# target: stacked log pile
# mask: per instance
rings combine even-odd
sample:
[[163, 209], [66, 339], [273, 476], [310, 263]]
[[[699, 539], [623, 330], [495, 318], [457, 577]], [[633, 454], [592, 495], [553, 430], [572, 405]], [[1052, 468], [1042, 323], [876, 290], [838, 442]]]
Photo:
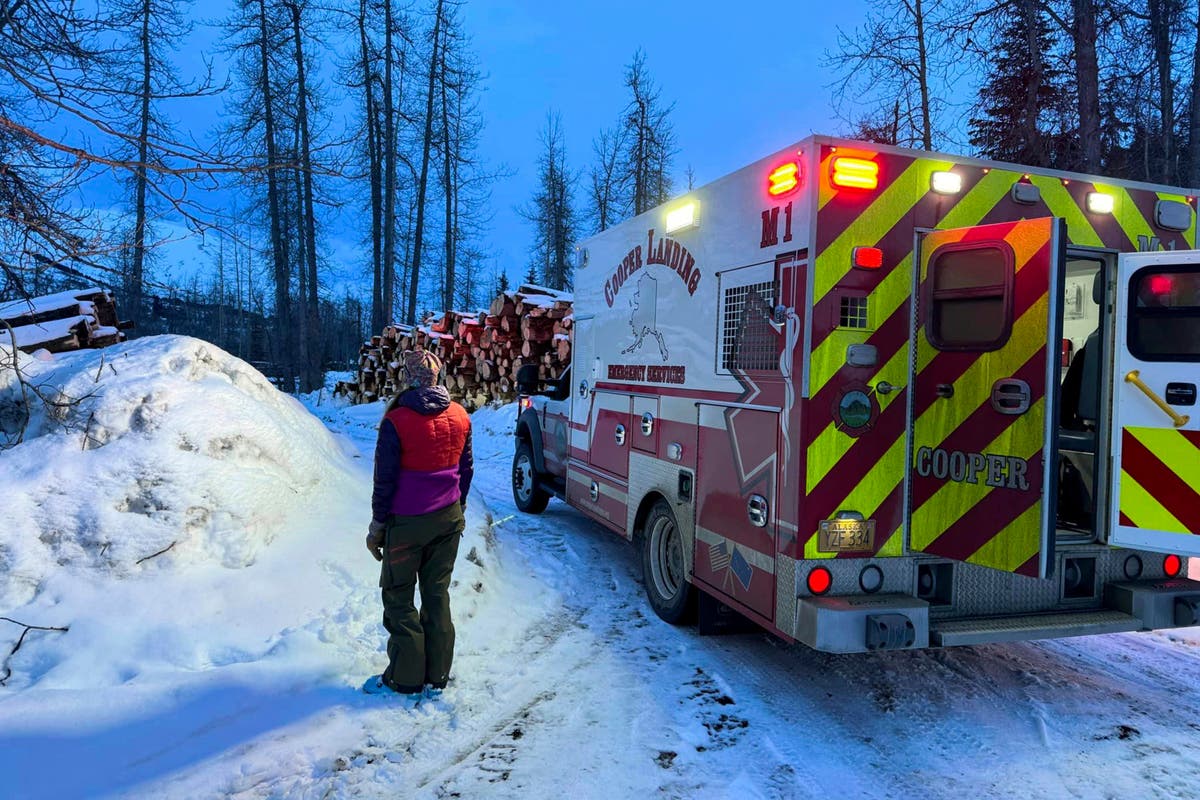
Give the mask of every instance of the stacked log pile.
[[0, 341], [7, 345], [15, 338], [18, 349], [28, 353], [43, 349], [53, 353], [79, 349], [104, 347], [126, 340], [123, 330], [132, 327], [132, 323], [119, 321], [113, 296], [105, 290], [90, 288], [0, 304]]
[[453, 398], [470, 410], [515, 399], [516, 371], [525, 364], [537, 363], [542, 379], [557, 378], [569, 363], [573, 322], [571, 295], [532, 285], [523, 285], [515, 292], [498, 294], [487, 310], [472, 312], [448, 311], [443, 316], [426, 318], [419, 326], [390, 325], [361, 348], [357, 380], [337, 383], [334, 394], [347, 397], [355, 404], [390, 398], [402, 388], [398, 359], [403, 350], [426, 349], [436, 354], [445, 365], [444, 382]]

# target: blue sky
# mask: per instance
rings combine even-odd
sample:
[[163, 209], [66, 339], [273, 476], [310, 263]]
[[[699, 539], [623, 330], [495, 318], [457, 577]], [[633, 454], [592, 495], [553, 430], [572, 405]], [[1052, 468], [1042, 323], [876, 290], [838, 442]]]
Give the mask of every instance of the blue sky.
[[[697, 184], [709, 182], [809, 133], [834, 133], [841, 127], [833, 114], [829, 87], [833, 76], [821, 69], [822, 54], [835, 46], [837, 25], [849, 30], [860, 23], [866, 0], [844, 0], [838, 3], [748, 3], [616, 0], [563, 3], [546, 0], [466, 0], [462, 15], [484, 76], [480, 105], [483, 118], [479, 155], [489, 165], [506, 165], [512, 173], [492, 185], [492, 226], [482, 245], [492, 264], [502, 266], [515, 281], [525, 274], [531, 237], [530, 225], [516, 211], [534, 193], [540, 131], [550, 110], [560, 113], [567, 143], [569, 166], [579, 172], [577, 203], [582, 208], [593, 139], [601, 129], [613, 125], [627, 98], [622, 84], [624, 69], [640, 46], [646, 51], [648, 69], [668, 102], [676, 103], [672, 118], [679, 148], [674, 173], [681, 192], [686, 186], [685, 171], [691, 165]], [[356, 247], [365, 227], [355, 206], [327, 217], [323, 237], [331, 264], [329, 282], [340, 287], [359, 284], [369, 293]], [[214, 61], [218, 78], [226, 72], [220, 30], [205, 23], [222, 19], [228, 0], [200, 0], [192, 9], [197, 28], [176, 61], [184, 75], [198, 73], [205, 57]], [[211, 236], [200, 251], [198, 238], [176, 240], [163, 250], [159, 275], [164, 281], [183, 286], [197, 265], [208, 272], [217, 245]], [[222, 102], [206, 99], [171, 111], [182, 127], [202, 138], [219, 126]], [[335, 114], [330, 128], [336, 131], [356, 100], [342, 98], [328, 63], [321, 78]], [[184, 230], [164, 225], [166, 235], [180, 237]], [[324, 36], [336, 48], [336, 33]]]
[[[548, 109], [560, 112], [568, 146], [569, 165], [582, 171], [591, 163], [591, 141], [602, 128], [612, 126], [627, 99], [622, 84], [624, 69], [639, 46], [646, 51], [648, 68], [667, 100], [676, 102], [672, 118], [680, 149], [675, 170], [678, 187], [685, 188], [685, 169], [691, 164], [697, 184], [707, 183], [810, 133], [830, 133], [840, 129], [832, 110], [828, 85], [833, 77], [820, 69], [822, 54], [836, 45], [836, 27], [853, 28], [866, 8], [863, 0], [829, 3], [699, 2], [617, 0], [576, 2], [469, 0], [464, 16], [488, 79], [482, 106], [486, 121], [482, 151], [487, 158], [507, 163], [518, 173], [494, 187], [495, 219], [492, 250], [515, 278], [525, 272], [530, 228], [512, 209], [529, 198], [534, 190], [539, 132]], [[584, 202], [581, 179], [576, 202]]]

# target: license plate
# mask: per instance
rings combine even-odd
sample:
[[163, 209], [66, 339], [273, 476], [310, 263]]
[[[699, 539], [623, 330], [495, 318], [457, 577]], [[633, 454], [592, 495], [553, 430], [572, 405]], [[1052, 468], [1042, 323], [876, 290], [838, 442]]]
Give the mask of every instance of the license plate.
[[875, 552], [876, 521], [871, 520], [835, 519], [821, 521], [819, 526], [817, 551], [824, 553], [855, 552]]

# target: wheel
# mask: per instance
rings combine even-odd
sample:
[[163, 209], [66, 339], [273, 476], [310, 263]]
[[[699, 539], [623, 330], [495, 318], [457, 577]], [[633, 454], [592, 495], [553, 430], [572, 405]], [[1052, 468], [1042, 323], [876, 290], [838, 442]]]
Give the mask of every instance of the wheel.
[[670, 504], [660, 499], [651, 509], [641, 533], [643, 577], [649, 601], [656, 614], [670, 624], [682, 624], [693, 619], [696, 606], [695, 588], [688, 581], [682, 537]]
[[538, 514], [544, 511], [551, 497], [538, 483], [531, 446], [527, 440], [519, 438], [514, 456], [512, 472], [513, 497], [517, 508], [524, 513]]

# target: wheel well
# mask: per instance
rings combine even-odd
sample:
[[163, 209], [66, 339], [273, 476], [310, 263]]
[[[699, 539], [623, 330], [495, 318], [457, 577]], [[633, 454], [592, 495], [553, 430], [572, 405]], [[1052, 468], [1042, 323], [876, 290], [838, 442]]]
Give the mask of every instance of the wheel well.
[[523, 422], [518, 422], [516, 433], [516, 439], [524, 441], [532, 446], [532, 435], [528, 425]]
[[652, 491], [643, 498], [639, 506], [635, 515], [633, 530], [633, 539], [636, 541], [642, 536], [644, 525], [651, 509], [659, 500], [666, 500], [665, 496], [661, 493], [657, 491]]

